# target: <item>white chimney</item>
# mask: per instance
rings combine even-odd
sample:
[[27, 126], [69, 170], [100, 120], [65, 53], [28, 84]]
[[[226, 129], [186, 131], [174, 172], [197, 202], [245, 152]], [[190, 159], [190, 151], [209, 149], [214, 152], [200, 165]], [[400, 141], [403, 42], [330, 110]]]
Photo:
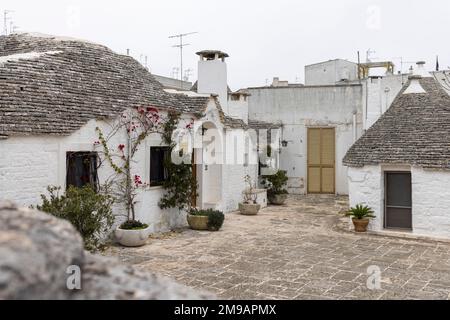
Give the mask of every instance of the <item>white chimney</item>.
[[422, 76], [418, 75], [411, 75], [413, 76], [409, 76], [410, 84], [403, 94], [417, 94], [426, 93], [426, 92], [423, 88], [420, 83], [420, 81], [422, 78]]
[[218, 95], [219, 102], [224, 110], [227, 110], [228, 100], [227, 66], [225, 60], [229, 55], [223, 52], [215, 50], [207, 50], [196, 53], [200, 56], [200, 60], [198, 64], [198, 77], [197, 92], [201, 94], [213, 94]]
[[423, 78], [428, 77], [432, 77], [432, 75], [428, 72], [426, 71], [425, 66], [426, 62], [424, 61], [420, 61], [416, 63], [417, 67], [414, 73], [416, 75], [423, 77]]

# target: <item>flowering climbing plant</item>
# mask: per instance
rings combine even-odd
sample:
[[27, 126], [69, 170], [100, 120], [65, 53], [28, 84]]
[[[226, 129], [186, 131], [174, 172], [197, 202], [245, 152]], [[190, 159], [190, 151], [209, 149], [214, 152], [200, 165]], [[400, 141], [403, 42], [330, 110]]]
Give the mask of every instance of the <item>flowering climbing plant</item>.
[[[127, 222], [136, 222], [135, 207], [139, 190], [148, 188], [150, 185], [142, 180], [141, 176], [133, 171], [133, 166], [136, 162], [135, 157], [142, 144], [149, 135], [154, 134], [163, 134], [166, 120], [162, 116], [158, 109], [151, 107], [141, 107], [139, 108], [126, 110], [118, 120], [111, 124], [111, 128], [106, 135], [101, 128], [97, 127], [98, 141], [94, 142], [94, 147], [102, 150], [99, 153], [103, 159], [101, 163], [106, 160], [114, 171], [113, 175], [107, 179], [108, 191], [118, 202], [124, 205], [126, 212]], [[112, 141], [120, 141], [120, 144], [114, 143]]]

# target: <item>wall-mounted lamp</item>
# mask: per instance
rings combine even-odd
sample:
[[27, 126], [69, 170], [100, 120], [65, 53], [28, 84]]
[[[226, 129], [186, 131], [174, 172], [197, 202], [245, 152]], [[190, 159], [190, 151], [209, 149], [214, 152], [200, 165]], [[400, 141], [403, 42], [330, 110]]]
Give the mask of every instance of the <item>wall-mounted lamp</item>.
[[284, 140], [280, 143], [282, 143], [282, 147], [286, 148], [287, 146], [288, 148], [288, 141]]

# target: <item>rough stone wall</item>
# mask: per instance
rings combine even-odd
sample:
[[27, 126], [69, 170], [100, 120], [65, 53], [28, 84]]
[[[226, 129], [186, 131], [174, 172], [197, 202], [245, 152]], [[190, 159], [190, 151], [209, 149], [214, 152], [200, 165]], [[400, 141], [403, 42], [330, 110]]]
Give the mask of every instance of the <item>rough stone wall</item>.
[[[168, 300], [211, 299], [215, 296], [182, 286], [162, 277], [137, 271], [131, 267], [122, 265], [116, 260], [93, 255], [84, 251], [81, 237], [69, 222], [57, 219], [41, 212], [28, 209], [18, 209], [12, 202], [0, 202], [0, 299], [14, 299], [45, 300], [49, 299], [64, 300], [68, 299], [79, 300], [93, 299], [108, 300], [116, 299], [125, 300], [133, 299], [152, 300]], [[69, 269], [70, 265], [80, 267], [81, 285], [81, 290], [69, 290], [67, 286], [68, 278], [75, 273]]]

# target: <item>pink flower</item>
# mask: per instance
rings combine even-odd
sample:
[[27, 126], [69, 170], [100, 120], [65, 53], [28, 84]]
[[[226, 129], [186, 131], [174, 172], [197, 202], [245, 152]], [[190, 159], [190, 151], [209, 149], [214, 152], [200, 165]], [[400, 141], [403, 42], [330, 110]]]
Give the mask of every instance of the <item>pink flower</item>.
[[125, 147], [125, 145], [124, 144], [120, 144], [118, 147], [118, 148], [122, 153], [124, 151]]
[[100, 142], [99, 141], [95, 141], [94, 144], [95, 145], [100, 145]]
[[140, 176], [136, 175], [135, 174], [134, 181], [135, 185], [138, 186], [142, 185], [143, 183]]

